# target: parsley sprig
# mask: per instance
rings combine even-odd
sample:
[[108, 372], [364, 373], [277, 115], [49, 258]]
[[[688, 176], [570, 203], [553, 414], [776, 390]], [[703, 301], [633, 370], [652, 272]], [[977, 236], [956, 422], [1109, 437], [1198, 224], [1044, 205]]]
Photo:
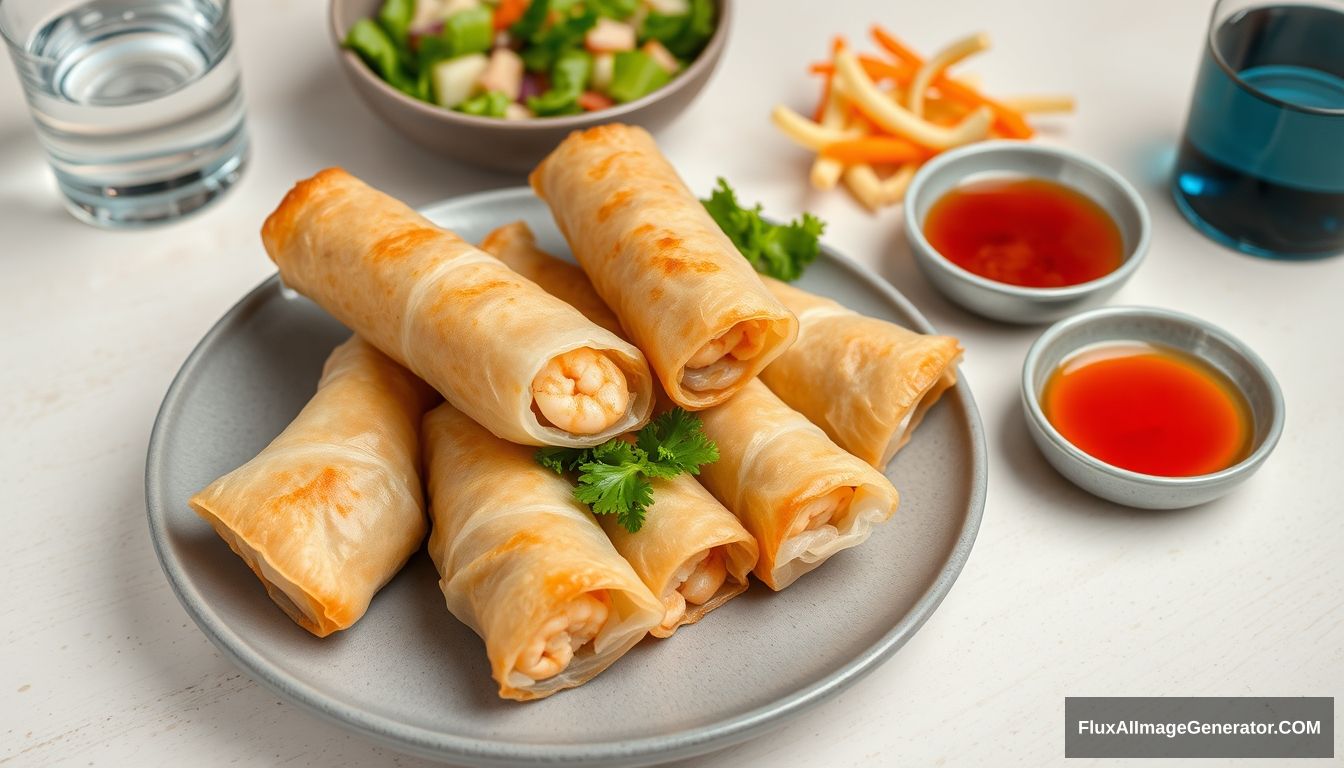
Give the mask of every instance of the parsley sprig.
[[821, 251], [819, 239], [825, 228], [824, 222], [809, 213], [803, 213], [801, 217], [785, 225], [771, 223], [761, 216], [762, 206], [758, 204], [751, 208], [745, 208], [738, 202], [734, 190], [721, 176], [710, 198], [701, 200], [707, 211], [757, 272], [785, 281], [793, 281], [799, 278], [806, 267], [816, 259]]
[[634, 444], [618, 437], [590, 448], [543, 447], [534, 454], [538, 463], [560, 474], [577, 473], [577, 483], [574, 490], [575, 498], [589, 506], [598, 515], [614, 514], [626, 531], [637, 532], [642, 527], [647, 510], [653, 500], [652, 478], [669, 478], [683, 473], [698, 474], [701, 465], [716, 461], [719, 457], [717, 445], [705, 435], [700, 418], [680, 408], [675, 408], [654, 419], [637, 433]]

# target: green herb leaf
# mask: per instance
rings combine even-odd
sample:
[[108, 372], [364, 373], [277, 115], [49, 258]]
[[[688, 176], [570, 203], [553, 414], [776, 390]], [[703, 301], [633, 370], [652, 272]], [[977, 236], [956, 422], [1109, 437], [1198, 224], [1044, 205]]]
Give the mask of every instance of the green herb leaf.
[[639, 431], [636, 445], [649, 456], [653, 476], [673, 476], [682, 472], [698, 475], [700, 465], [717, 461], [719, 457], [717, 445], [705, 435], [701, 419], [678, 406], [656, 418]]
[[613, 441], [598, 447], [613, 446], [610, 450], [595, 451], [594, 460], [580, 465], [580, 473], [574, 493], [576, 499], [589, 505], [596, 515], [616, 514], [620, 524], [631, 532], [637, 532], [643, 524], [647, 508], [652, 502], [653, 488], [643, 473], [644, 463], [641, 459], [643, 452], [622, 441]]
[[400, 46], [405, 46], [407, 40], [409, 27], [413, 18], [415, 10], [415, 0], [384, 0], [377, 14], [377, 21], [388, 34], [390, 38]]
[[489, 91], [471, 98], [454, 108], [458, 111], [472, 115], [497, 118], [503, 117], [508, 105], [511, 101], [506, 94], [500, 91]]
[[692, 0], [687, 14], [669, 15], [650, 13], [640, 27], [640, 41], [657, 40], [676, 56], [685, 60], [694, 59], [703, 49], [714, 33], [714, 5], [712, 0]]
[[521, 40], [529, 40], [540, 32], [544, 26], [550, 11], [550, 0], [531, 0], [521, 18], [513, 24], [510, 30], [511, 35]]
[[402, 65], [398, 48], [385, 29], [371, 19], [361, 19], [353, 25], [347, 35], [343, 46], [353, 51], [381, 78], [396, 88], [413, 96], [417, 96], [418, 90], [416, 79], [406, 72]]
[[551, 88], [541, 95], [528, 98], [527, 105], [532, 112], [539, 116], [548, 116], [577, 113], [582, 111], [578, 101], [590, 77], [593, 65], [592, 58], [586, 51], [571, 49], [560, 53], [551, 67]]
[[537, 450], [534, 455], [535, 459], [540, 465], [560, 474], [577, 470], [579, 466], [587, 460], [589, 449], [555, 446], [547, 446]]
[[752, 208], [742, 208], [732, 188], [723, 178], [719, 178], [717, 186], [709, 198], [701, 201], [711, 216], [757, 272], [785, 281], [792, 281], [800, 277], [805, 268], [817, 258], [820, 252], [820, 239], [825, 227], [825, 223], [808, 212], [787, 225], [773, 224], [762, 218], [760, 204]]
[[652, 479], [673, 477], [684, 472], [698, 474], [700, 465], [718, 460], [718, 448], [704, 433], [700, 417], [676, 407], [655, 419], [638, 432], [633, 444], [626, 438], [615, 438], [592, 448], [544, 447], [533, 454], [538, 464], [560, 474], [579, 472], [574, 493], [576, 499], [588, 505], [598, 515], [615, 514], [620, 525], [633, 533], [639, 530], [653, 501]]
[[[561, 11], [557, 9], [555, 20], [548, 25], [544, 24], [533, 29], [529, 24], [524, 29], [526, 35], [518, 30], [529, 20], [526, 14], [513, 28], [513, 34], [526, 41], [527, 45], [519, 52], [528, 71], [539, 72], [549, 71], [562, 53], [569, 51], [581, 52], [586, 34], [597, 23], [598, 13], [579, 5], [575, 5]], [[543, 0], [534, 0], [528, 11], [540, 4], [547, 5]]]
[[630, 17], [638, 8], [639, 0], [586, 0], [588, 6], [600, 16], [611, 18], [617, 20], [624, 20]]

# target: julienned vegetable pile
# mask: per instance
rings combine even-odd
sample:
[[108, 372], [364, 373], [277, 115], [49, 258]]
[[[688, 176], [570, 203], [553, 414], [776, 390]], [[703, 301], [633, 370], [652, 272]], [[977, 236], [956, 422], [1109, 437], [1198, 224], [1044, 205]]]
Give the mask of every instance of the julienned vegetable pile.
[[359, 20], [349, 31], [345, 43], [382, 79], [413, 98], [472, 115], [509, 119], [556, 116], [599, 110], [638, 99], [666, 85], [699, 55], [716, 29], [714, 0], [385, 0], [375, 18]]
[[957, 40], [925, 59], [881, 26], [875, 25], [869, 30], [879, 50], [876, 54], [857, 54], [841, 36], [833, 39], [830, 60], [813, 63], [808, 71], [823, 78], [822, 93], [810, 119], [781, 104], [773, 109], [771, 120], [793, 142], [816, 153], [809, 178], [816, 189], [827, 190], [842, 182], [863, 205], [873, 211], [899, 203], [919, 166], [936, 154], [972, 142], [993, 138], [1028, 139], [1035, 133], [1024, 116], [1036, 113], [1064, 113], [1074, 111], [1074, 99], [1065, 95], [1046, 95], [994, 100], [963, 76], [959, 79], [947, 71], [965, 59], [990, 47], [987, 35], [973, 34]]

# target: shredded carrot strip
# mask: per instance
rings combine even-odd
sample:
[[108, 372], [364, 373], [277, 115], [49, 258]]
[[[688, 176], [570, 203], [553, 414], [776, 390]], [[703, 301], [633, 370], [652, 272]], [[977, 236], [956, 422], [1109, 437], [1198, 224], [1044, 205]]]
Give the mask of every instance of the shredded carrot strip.
[[528, 0], [501, 0], [493, 18], [493, 25], [496, 30], [504, 29], [511, 26], [522, 18], [529, 4]]
[[847, 164], [864, 163], [904, 163], [926, 159], [929, 153], [911, 142], [900, 138], [881, 136], [872, 136], [829, 144], [822, 147], [821, 155]]
[[[984, 95], [975, 89], [945, 75], [941, 75], [933, 82], [946, 96], [976, 106], [984, 105], [990, 108], [995, 118], [994, 128], [1008, 137], [1028, 139], [1035, 134], [1021, 113]], [[923, 65], [923, 58], [909, 49], [881, 26], [875, 24], [870, 31], [877, 44], [903, 63], [916, 69]]]
[[[833, 72], [826, 76], [824, 81], [820, 98], [813, 114], [814, 121], [820, 121], [823, 113], [830, 98]], [[843, 36], [835, 36], [832, 41], [831, 50], [832, 58], [837, 53], [847, 47], [847, 42]]]

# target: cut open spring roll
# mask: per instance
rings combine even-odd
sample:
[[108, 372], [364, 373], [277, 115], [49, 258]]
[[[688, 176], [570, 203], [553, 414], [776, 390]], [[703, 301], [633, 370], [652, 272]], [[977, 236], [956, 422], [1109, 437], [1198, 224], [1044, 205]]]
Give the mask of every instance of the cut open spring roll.
[[663, 605], [662, 621], [650, 631], [655, 637], [668, 638], [681, 626], [698, 622], [707, 614], [747, 589], [749, 574], [759, 558], [757, 544], [738, 519], [692, 477], [683, 473], [670, 479], [652, 478], [653, 502], [646, 511], [645, 522], [636, 533], [628, 531], [611, 515], [603, 515], [598, 519], [614, 545]]
[[530, 175], [531, 186], [548, 205], [576, 257], [599, 294], [614, 311], [630, 338], [644, 351], [669, 397], [684, 408], [699, 410], [727, 400], [795, 340], [797, 319], [764, 288], [754, 271], [674, 171], [646, 130], [610, 123], [570, 135]]
[[262, 238], [285, 283], [306, 296], [441, 392], [446, 399], [499, 437], [529, 445], [591, 446], [645, 424], [652, 410], [652, 379], [642, 352], [450, 232], [442, 230], [400, 202], [333, 167], [297, 184], [263, 225]]
[[531, 449], [493, 437], [466, 415], [446, 403], [425, 416], [423, 430], [432, 523], [429, 551], [441, 575], [440, 585], [450, 611], [482, 637], [500, 697], [518, 700], [537, 699], [586, 682], [615, 661], [662, 620], [664, 608], [615, 549], [589, 511], [573, 497], [573, 488], [565, 479], [535, 463]]
[[[747, 588], [749, 574], [757, 559], [757, 544], [737, 518], [688, 474], [668, 479], [653, 479], [653, 503], [647, 512], [645, 523], [638, 532], [628, 532], [611, 515], [598, 518], [615, 546], [664, 605], [663, 621], [651, 631], [657, 637], [669, 637], [678, 626], [694, 623]], [[496, 228], [482, 241], [482, 248], [549, 292], [576, 307], [597, 324], [619, 333], [619, 321], [595, 292], [582, 270], [537, 248], [532, 231], [521, 221]]]
[[873, 525], [890, 519], [898, 505], [899, 495], [888, 479], [866, 463], [838, 447], [811, 421], [785, 404], [758, 380], [752, 380], [730, 401], [700, 413], [705, 433], [718, 445], [720, 460], [701, 466], [701, 482], [740, 519], [759, 544], [760, 556], [754, 573], [772, 589], [781, 590], [837, 552], [858, 545], [869, 537]]
[[767, 287], [800, 321], [798, 341], [760, 373], [760, 379], [781, 399], [822, 428], [838, 445], [881, 470], [885, 468], [897, 451], [905, 445], [929, 408], [956, 382], [956, 365], [963, 351], [954, 337], [918, 333], [895, 324], [859, 314], [835, 302], [766, 276]]
[[436, 397], [427, 385], [356, 336], [335, 349], [327, 360], [315, 395], [289, 426], [252, 460], [218, 479], [191, 498], [190, 503], [257, 575], [274, 601], [298, 624], [319, 637], [352, 626], [366, 611], [374, 594], [402, 567], [424, 538], [426, 526], [420, 480], [418, 433], [421, 416]]

